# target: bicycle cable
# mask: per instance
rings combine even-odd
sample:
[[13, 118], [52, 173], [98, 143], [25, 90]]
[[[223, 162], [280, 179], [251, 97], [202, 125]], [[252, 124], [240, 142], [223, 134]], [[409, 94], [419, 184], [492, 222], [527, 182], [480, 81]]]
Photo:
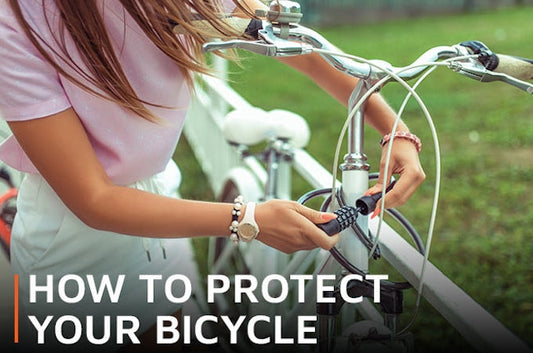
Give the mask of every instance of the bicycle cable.
[[[391, 157], [394, 134], [401, 118], [401, 114], [408, 100], [412, 97], [414, 97], [423, 113], [429, 125], [432, 135], [435, 151], [436, 174], [435, 179], [435, 189], [426, 245], [426, 249], [419, 279], [419, 283], [415, 311], [411, 321], [400, 333], [407, 331], [413, 324], [418, 314], [424, 282], [424, 277], [430, 251], [435, 226], [439, 195], [441, 175], [441, 171], [440, 150], [437, 133], [430, 113], [418, 94], [416, 90], [420, 83], [432, 73], [437, 66], [449, 66], [450, 62], [476, 57], [471, 55], [452, 58], [438, 62], [432, 62], [416, 65], [412, 65], [404, 68], [394, 73], [380, 66], [374, 62], [352, 55], [344, 53], [314, 48], [313, 51], [324, 54], [345, 57], [362, 62], [388, 73], [389, 74], [377, 82], [363, 95], [349, 113], [339, 135], [336, 147], [332, 171], [332, 180], [331, 197], [333, 200], [336, 187], [336, 177], [341, 145], [350, 122], [366, 100], [374, 93], [387, 81], [392, 77], [396, 81], [402, 85], [408, 92], [408, 93], [402, 105], [402, 109], [397, 115], [392, 130], [385, 161], [384, 175], [383, 180], [387, 180], [387, 173]], [[408, 70], [420, 66], [431, 67], [412, 87], [404, 80], [397, 75], [403, 71]], [[369, 255], [369, 258], [373, 256], [373, 251], [376, 250], [380, 234], [385, 206], [385, 196], [381, 201], [381, 206], [380, 217], [378, 225], [378, 230], [373, 248]], [[382, 194], [385, 195], [387, 184], [383, 182], [383, 187]]]
[[[330, 251], [331, 256], [347, 271], [353, 274], [357, 274], [363, 277], [368, 273], [353, 265], [338, 249], [334, 247]], [[408, 221], [399, 213], [392, 216], [409, 232], [418, 248], [419, 252], [423, 253], [423, 246], [419, 245], [421, 242], [417, 233], [413, 228], [409, 229]], [[373, 245], [372, 240], [368, 238], [356, 221], [350, 226], [356, 235], [365, 245], [367, 249], [371, 249]], [[311, 191], [303, 195], [297, 202], [303, 205], [314, 198], [327, 194], [331, 191], [327, 188], [326, 188]], [[403, 290], [413, 287], [409, 282], [397, 282], [385, 281], [381, 283], [383, 288], [390, 291], [399, 290]], [[335, 194], [335, 197], [341, 207], [346, 206], [344, 199], [342, 197], [342, 190], [339, 188]], [[324, 201], [320, 209], [323, 213], [327, 211], [331, 203], [331, 194]], [[371, 281], [362, 280], [371, 285], [373, 285]]]
[[[364, 276], [366, 273], [352, 264], [335, 246], [330, 251], [331, 255], [349, 272], [359, 274]], [[369, 238], [361, 228], [356, 221], [352, 226], [353, 230], [359, 239], [366, 245], [365, 243], [371, 245], [366, 248], [372, 248], [374, 243]], [[402, 290], [406, 289], [411, 288], [411, 284], [408, 282], [383, 282], [382, 285], [386, 288], [393, 290]], [[340, 188], [335, 192], [335, 197], [340, 207], [346, 206], [345, 200], [342, 195], [342, 188]], [[321, 211], [326, 212], [329, 206], [326, 201], [331, 200], [328, 198], [321, 207]], [[370, 230], [369, 235], [371, 236]]]
[[[383, 180], [387, 180], [387, 174], [386, 174], [389, 169], [393, 143], [395, 138], [395, 133], [397, 129], [398, 124], [410, 98], [412, 97], [411, 91], [409, 91], [403, 101], [401, 105], [391, 131], [391, 137], [388, 144], [386, 156], [384, 169], [385, 173]], [[381, 202], [380, 215], [380, 221], [378, 222], [377, 237], [381, 234], [381, 229], [383, 221], [383, 214], [385, 207], [385, 196], [379, 201]], [[427, 71], [412, 87], [413, 90], [416, 90], [420, 83], [431, 73], [435, 70], [436, 66], [434, 66]], [[437, 166], [440, 166], [440, 152], [438, 151], [436, 152], [437, 160]], [[377, 240], [373, 247], [370, 251], [370, 257], [375, 250], [378, 244]], [[439, 190], [440, 186], [440, 179], [439, 184], [435, 186], [436, 190]], [[437, 175], [440, 175], [440, 169], [441, 168], [437, 167], [438, 171]], [[430, 128], [433, 124], [431, 119]], [[436, 133], [433, 139], [437, 138]], [[438, 199], [438, 195], [433, 198]]]

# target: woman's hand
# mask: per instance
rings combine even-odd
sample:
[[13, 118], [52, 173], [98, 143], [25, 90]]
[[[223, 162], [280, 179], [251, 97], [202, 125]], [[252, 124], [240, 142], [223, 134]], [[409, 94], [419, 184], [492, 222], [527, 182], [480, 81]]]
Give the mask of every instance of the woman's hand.
[[256, 209], [255, 218], [260, 230], [257, 240], [261, 241], [267, 245], [286, 253], [292, 253], [299, 250], [309, 250], [318, 247], [328, 250], [332, 248], [338, 241], [339, 235], [329, 236], [315, 225], [328, 222], [336, 217], [335, 214], [319, 212], [292, 201], [272, 200], [265, 203], [257, 205]]
[[[398, 174], [399, 178], [393, 189], [386, 194], [385, 203], [386, 208], [396, 207], [403, 204], [409, 199], [416, 189], [425, 179], [425, 174], [420, 163], [415, 145], [410, 141], [405, 139], [397, 138], [393, 142], [389, 166], [386, 174], [388, 181], [393, 174]], [[382, 149], [382, 155], [380, 165], [380, 172], [378, 182], [366, 192], [368, 194], [374, 194], [382, 191], [385, 174], [386, 157], [389, 145], [385, 145]], [[373, 214], [379, 213], [379, 206]]]

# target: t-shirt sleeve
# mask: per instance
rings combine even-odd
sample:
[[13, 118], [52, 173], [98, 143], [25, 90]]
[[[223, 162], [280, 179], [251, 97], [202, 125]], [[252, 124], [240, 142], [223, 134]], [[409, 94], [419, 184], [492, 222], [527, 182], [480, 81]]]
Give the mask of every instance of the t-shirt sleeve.
[[222, 3], [226, 12], [229, 13], [233, 12], [233, 11], [236, 7], [236, 5], [233, 0], [222, 0]]
[[57, 71], [43, 57], [27, 37], [8, 7], [4, 5], [0, 9], [0, 117], [7, 121], [22, 120], [28, 120], [51, 115], [67, 109], [70, 105], [62, 86]]

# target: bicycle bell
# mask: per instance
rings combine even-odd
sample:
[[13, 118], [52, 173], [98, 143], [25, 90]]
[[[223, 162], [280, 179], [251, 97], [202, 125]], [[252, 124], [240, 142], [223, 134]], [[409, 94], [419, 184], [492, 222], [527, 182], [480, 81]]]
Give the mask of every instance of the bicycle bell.
[[270, 7], [268, 11], [264, 10], [257, 10], [256, 15], [260, 17], [266, 17], [267, 20], [272, 23], [286, 24], [295, 23], [299, 23], [303, 15], [301, 11], [301, 7], [300, 4], [294, 1], [282, 0], [275, 0], [270, 3]]

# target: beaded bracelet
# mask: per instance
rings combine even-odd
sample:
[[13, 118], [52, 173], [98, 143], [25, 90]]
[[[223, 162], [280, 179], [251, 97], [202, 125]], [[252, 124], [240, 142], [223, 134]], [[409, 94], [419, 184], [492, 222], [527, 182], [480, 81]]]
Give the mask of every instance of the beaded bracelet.
[[[412, 142], [415, 146], [418, 153], [420, 153], [422, 146], [421, 140], [415, 135], [409, 132], [403, 131], [398, 131], [394, 133], [394, 138], [399, 138], [406, 139]], [[380, 143], [381, 147], [385, 146], [389, 141], [391, 138], [391, 134], [387, 134], [381, 139]]]
[[241, 210], [244, 203], [244, 201], [243, 196], [239, 195], [234, 199], [234, 203], [232, 213], [232, 220], [229, 229], [231, 233], [230, 238], [234, 244], [237, 244], [240, 240], [237, 232], [238, 226], [238, 218], [241, 214]]

